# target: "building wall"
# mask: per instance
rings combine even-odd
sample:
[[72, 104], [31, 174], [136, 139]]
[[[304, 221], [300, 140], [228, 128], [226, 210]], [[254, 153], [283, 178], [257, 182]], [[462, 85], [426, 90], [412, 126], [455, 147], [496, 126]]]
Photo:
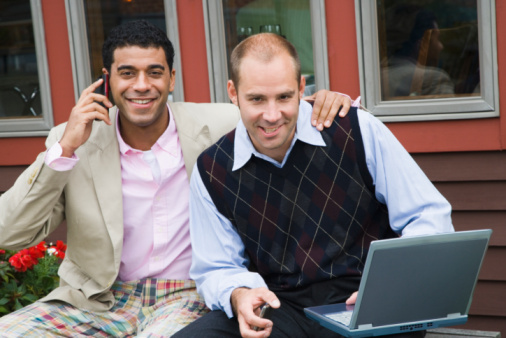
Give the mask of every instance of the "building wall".
[[506, 334], [506, 199], [506, 153], [502, 151], [490, 152], [469, 152], [426, 154], [415, 154], [414, 158], [442, 194], [449, 200], [453, 209], [452, 218], [455, 229], [459, 231], [478, 229], [492, 229], [493, 233], [476, 288], [468, 322], [464, 327], [480, 330], [499, 331], [504, 335]]

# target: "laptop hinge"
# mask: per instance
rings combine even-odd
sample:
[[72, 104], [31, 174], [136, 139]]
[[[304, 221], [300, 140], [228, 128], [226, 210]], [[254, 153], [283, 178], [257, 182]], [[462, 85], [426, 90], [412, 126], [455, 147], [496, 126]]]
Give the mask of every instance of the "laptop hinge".
[[359, 329], [372, 329], [373, 327], [373, 325], [371, 324], [361, 324], [363, 325], [359, 325], [358, 328]]
[[451, 319], [453, 318], [457, 318], [462, 316], [461, 313], [451, 313], [447, 315], [447, 318]]

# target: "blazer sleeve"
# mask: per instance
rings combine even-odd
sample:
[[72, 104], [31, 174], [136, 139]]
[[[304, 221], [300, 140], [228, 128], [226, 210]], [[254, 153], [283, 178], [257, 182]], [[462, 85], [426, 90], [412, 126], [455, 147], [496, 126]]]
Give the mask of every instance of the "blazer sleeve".
[[[6, 192], [0, 196], [0, 248], [16, 250], [28, 247], [37, 244], [58, 227], [64, 219], [64, 209], [65, 199], [63, 190], [72, 171], [58, 172], [45, 165], [44, 159], [46, 152], [41, 152], [35, 162], [28, 167], [18, 178], [12, 187]], [[52, 129], [46, 141], [46, 147], [48, 148], [57, 141], [63, 131], [64, 125]]]

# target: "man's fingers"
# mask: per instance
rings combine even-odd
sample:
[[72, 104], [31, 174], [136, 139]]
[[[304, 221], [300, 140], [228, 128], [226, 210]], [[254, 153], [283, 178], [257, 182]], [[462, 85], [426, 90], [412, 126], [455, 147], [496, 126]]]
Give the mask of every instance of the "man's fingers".
[[[233, 290], [231, 297], [232, 304], [235, 309], [242, 337], [266, 337], [270, 334], [273, 324], [268, 318], [260, 318], [260, 307], [266, 303], [267, 303], [274, 308], [278, 308], [280, 304], [279, 300], [273, 292], [264, 287], [249, 289], [240, 288]], [[258, 327], [262, 329], [262, 331], [258, 332], [253, 329], [254, 327]]]
[[322, 131], [324, 127], [329, 127], [336, 117], [338, 113], [340, 117], [345, 117], [347, 114], [352, 104], [351, 99], [346, 95], [334, 92], [320, 91], [316, 93], [315, 101], [313, 105], [313, 110], [311, 119], [312, 123], [318, 130]]
[[256, 338], [261, 337], [269, 337], [272, 330], [272, 322], [265, 319], [261, 319], [258, 317], [245, 319], [243, 316], [239, 316], [238, 319], [241, 336], [244, 337]]
[[93, 102], [97, 102], [102, 103], [105, 107], [107, 109], [111, 108], [113, 105], [111, 101], [105, 96], [101, 94], [95, 93], [90, 93], [89, 96]]
[[93, 118], [96, 120], [101, 120], [105, 122], [106, 124], [111, 125], [111, 120], [110, 120], [108, 108], [101, 105], [96, 101], [94, 101], [91, 108], [90, 109], [90, 114], [93, 114]]
[[[346, 96], [340, 95], [339, 98], [340, 101], [337, 107], [337, 109], [339, 112], [339, 115], [341, 117], [345, 117], [347, 114], [352, 104], [352, 99]], [[339, 110], [339, 107], [342, 106], [341, 110], [340, 111]]]
[[356, 303], [357, 295], [358, 295], [358, 291], [354, 292], [346, 301], [347, 306], [348, 305], [352, 305]]
[[302, 100], [309, 102], [311, 102], [315, 101], [316, 95], [316, 93], [313, 94], [308, 96], [303, 97]]
[[[83, 90], [80, 96], [76, 105], [82, 104], [82, 103], [88, 99], [89, 95], [94, 93], [94, 91], [102, 85], [103, 81], [103, 79], [101, 78], [91, 84], [90, 86]], [[100, 94], [95, 94], [98, 95]]]
[[101, 86], [103, 82], [103, 78], [101, 78], [94, 82], [82, 92], [77, 102], [76, 106], [83, 105], [83, 106], [87, 104], [92, 101], [102, 102], [107, 108], [111, 108], [113, 105], [107, 97], [99, 93], [95, 93], [95, 90]]
[[80, 120], [86, 124], [90, 123], [94, 120], [103, 120], [106, 124], [111, 125], [110, 118], [108, 112], [108, 108], [105, 108], [96, 101], [93, 101], [82, 107], [77, 108], [75, 112], [72, 113], [74, 116], [73, 120], [78, 121]]
[[[312, 125], [316, 127], [320, 132], [323, 128], [323, 121], [324, 121], [326, 117], [328, 112], [326, 114], [325, 110], [326, 96], [322, 91], [319, 91], [315, 94], [313, 94], [314, 99], [312, 117], [311, 116]], [[324, 115], [323, 117], [321, 116]]]

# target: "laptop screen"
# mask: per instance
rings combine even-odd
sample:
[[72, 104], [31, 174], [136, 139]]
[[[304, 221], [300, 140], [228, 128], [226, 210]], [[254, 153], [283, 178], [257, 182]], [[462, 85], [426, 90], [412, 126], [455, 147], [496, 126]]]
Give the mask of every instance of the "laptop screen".
[[484, 250], [488, 243], [488, 236], [469, 238], [470, 232], [461, 232], [462, 236], [454, 236], [458, 233], [437, 236], [438, 240], [428, 240], [427, 236], [378, 241], [372, 243], [368, 259], [369, 269], [365, 269], [370, 276], [362, 276], [361, 294], [355, 307], [357, 314], [354, 327], [365, 324], [376, 326], [440, 318], [455, 315], [466, 315], [469, 309], [471, 298], [480, 268]]

